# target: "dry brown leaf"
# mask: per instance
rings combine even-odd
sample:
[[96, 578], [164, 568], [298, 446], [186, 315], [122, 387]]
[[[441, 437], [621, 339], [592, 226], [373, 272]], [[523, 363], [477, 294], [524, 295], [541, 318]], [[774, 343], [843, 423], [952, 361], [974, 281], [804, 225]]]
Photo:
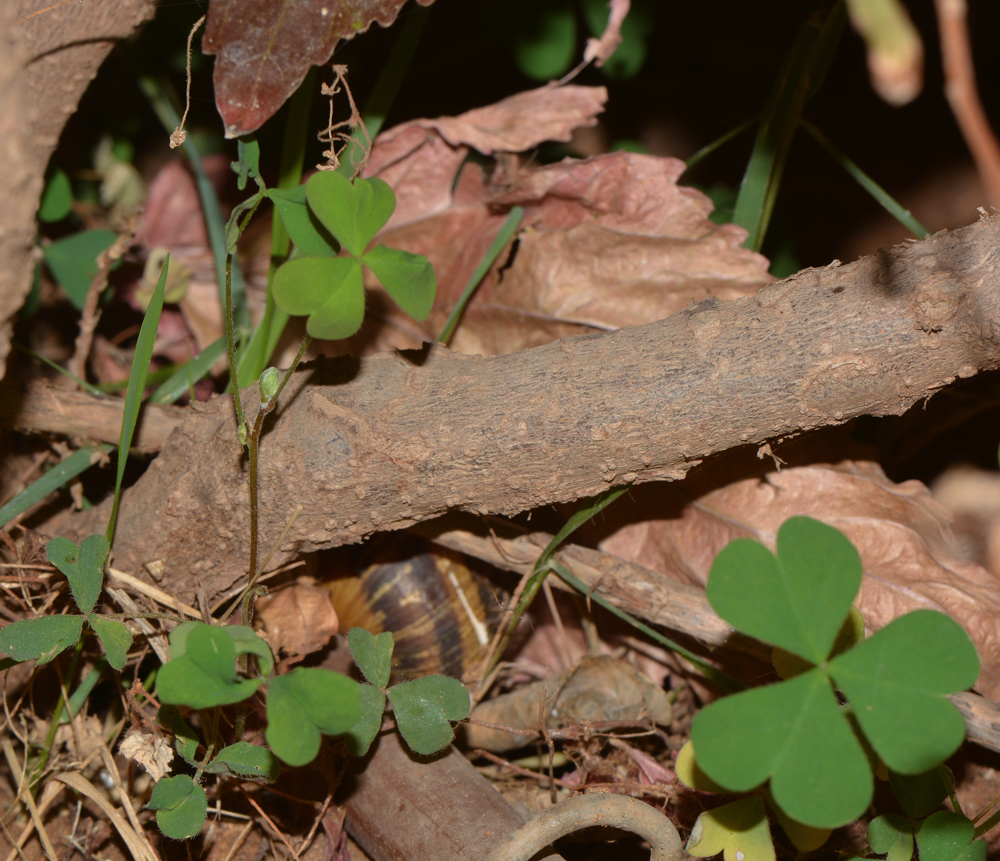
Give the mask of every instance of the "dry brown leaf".
[[[204, 53], [217, 55], [214, 73], [216, 104], [225, 126], [226, 136], [232, 138], [254, 131], [275, 113], [298, 87], [311, 67], [325, 64], [340, 40], [347, 40], [367, 30], [374, 21], [386, 28], [392, 24], [405, 0], [228, 0], [211, 0], [202, 48]], [[430, 5], [434, 0], [416, 0], [422, 6]]]
[[409, 135], [413, 127], [435, 131], [451, 146], [469, 146], [488, 156], [495, 152], [516, 153], [524, 152], [546, 141], [570, 141], [574, 129], [596, 125], [596, 115], [603, 111], [607, 96], [605, 87], [562, 86], [547, 86], [516, 94], [492, 105], [475, 109], [458, 116], [416, 120], [399, 125], [385, 134], [387, 141], [398, 135]]
[[751, 537], [773, 548], [776, 531], [787, 518], [796, 515], [810, 515], [843, 531], [861, 553], [865, 574], [858, 603], [870, 630], [877, 630], [901, 614], [920, 608], [937, 609], [950, 615], [966, 629], [978, 649], [983, 668], [976, 688], [987, 697], [1000, 697], [1000, 581], [981, 566], [961, 560], [951, 536], [949, 516], [920, 481], [893, 484], [875, 463], [845, 462], [835, 466], [821, 465], [791, 468], [759, 478], [742, 480], [687, 501], [682, 485], [656, 488], [655, 496], [640, 490], [643, 523], [622, 524], [612, 511], [600, 548], [677, 579], [704, 584], [717, 551], [735, 537]]
[[282, 652], [289, 657], [297, 658], [323, 648], [338, 631], [338, 618], [331, 602], [329, 590], [321, 586], [317, 586], [311, 578], [301, 576], [294, 585], [266, 596], [258, 601], [258, 618], [265, 629], [267, 641], [275, 653]]

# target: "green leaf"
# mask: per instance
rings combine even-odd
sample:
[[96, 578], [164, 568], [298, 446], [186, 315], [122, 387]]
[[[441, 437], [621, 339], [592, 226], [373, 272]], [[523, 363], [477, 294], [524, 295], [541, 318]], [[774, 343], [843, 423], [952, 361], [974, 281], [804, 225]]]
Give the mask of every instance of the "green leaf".
[[674, 769], [679, 780], [685, 785], [693, 789], [705, 792], [725, 793], [726, 789], [715, 782], [701, 769], [696, 760], [693, 744], [689, 739], [682, 747], [677, 756]]
[[946, 765], [940, 765], [921, 774], [911, 775], [903, 775], [891, 770], [889, 772], [889, 782], [906, 815], [912, 819], [922, 818], [932, 811], [947, 797], [954, 786], [954, 777]]
[[400, 733], [410, 748], [418, 754], [429, 755], [446, 747], [455, 737], [449, 721], [463, 720], [469, 716], [470, 700], [468, 690], [457, 679], [438, 675], [433, 675], [402, 683], [389, 688], [387, 692]]
[[868, 760], [841, 711], [826, 676], [818, 668], [781, 683], [751, 690], [714, 702], [695, 716], [691, 735], [700, 766], [710, 778], [733, 792], [750, 791], [771, 777], [771, 790], [777, 804], [790, 818], [815, 827], [834, 828], [854, 820], [864, 812], [872, 796], [873, 782]]
[[199, 833], [207, 817], [207, 796], [205, 790], [194, 782], [189, 775], [162, 778], [154, 787], [146, 808], [155, 811], [157, 823], [162, 833], [168, 838], [182, 840], [194, 837]]
[[436, 291], [436, 279], [433, 267], [429, 260], [422, 255], [378, 245], [361, 258], [365, 265], [369, 267], [389, 294], [401, 309], [418, 321], [424, 321], [432, 309]]
[[235, 665], [236, 651], [232, 638], [224, 629], [200, 623], [195, 623], [176, 639], [181, 645], [176, 651], [173, 631], [171, 637], [171, 660], [161, 667], [157, 675], [157, 692], [162, 702], [199, 709], [239, 702], [251, 696], [262, 683], [264, 679], [241, 679], [237, 677]]
[[393, 638], [391, 633], [385, 632], [376, 636], [364, 629], [356, 627], [348, 632], [348, 644], [354, 659], [364, 676], [375, 688], [384, 689], [389, 684], [391, 669], [391, 661], [393, 649]]
[[[863, 617], [857, 607], [852, 605], [849, 612], [838, 633], [830, 654], [831, 658], [846, 651], [865, 639], [865, 625]], [[809, 662], [776, 646], [772, 652], [772, 663], [778, 675], [785, 679], [791, 678], [809, 670], [813, 665]]]
[[228, 625], [221, 628], [230, 638], [233, 642], [237, 656], [250, 653], [259, 659], [260, 675], [266, 678], [272, 674], [274, 665], [274, 658], [272, 650], [266, 641], [256, 633], [252, 627], [241, 625]]
[[916, 838], [920, 861], [982, 861], [986, 858], [987, 846], [984, 840], [973, 840], [975, 828], [972, 822], [965, 817], [950, 811], [940, 811], [928, 817], [921, 825]]
[[265, 747], [244, 742], [239, 742], [221, 749], [205, 769], [207, 773], [224, 774], [275, 781], [280, 773], [280, 765], [272, 753]]
[[905, 774], [919, 774], [932, 768], [956, 751], [965, 736], [965, 723], [955, 706], [945, 698], [947, 694], [967, 689], [976, 681], [980, 667], [976, 651], [968, 636], [956, 622], [944, 614], [929, 610], [918, 610], [898, 618], [858, 646], [829, 662], [829, 672], [852, 705], [857, 720], [875, 750], [890, 769]]
[[113, 244], [117, 237], [115, 231], [103, 230], [86, 230], [52, 242], [42, 248], [45, 261], [54, 278], [64, 290], [74, 306], [79, 310], [83, 309], [92, 282], [98, 272], [97, 257]]
[[775, 861], [775, 851], [763, 802], [759, 797], [749, 797], [702, 813], [695, 822], [685, 850], [695, 857], [711, 857], [723, 852], [725, 861]]
[[910, 861], [913, 853], [913, 824], [904, 817], [889, 814], [877, 817], [870, 822], [867, 831], [867, 839], [873, 851], [879, 854], [887, 854], [886, 861]]
[[380, 730], [386, 702], [386, 697], [382, 690], [377, 689], [369, 684], [360, 684], [361, 716], [360, 720], [345, 733], [346, 742], [348, 753], [354, 756], [364, 756]]
[[111, 513], [106, 533], [108, 544], [112, 543], [120, 500], [124, 472], [142, 401], [162, 309], [169, 264], [169, 254], [165, 260], [142, 322], [137, 340], [130, 371], [122, 419], [117, 460], [116, 480]]
[[319, 750], [321, 733], [338, 736], [351, 729], [361, 717], [361, 697], [359, 684], [343, 675], [322, 669], [312, 668], [298, 668], [291, 673], [273, 678], [268, 687], [266, 740], [277, 756], [291, 766], [303, 765], [313, 760]]
[[104, 573], [104, 563], [108, 555], [109, 547], [106, 537], [102, 535], [91, 535], [86, 538], [79, 547], [71, 540], [61, 536], [51, 539], [46, 546], [47, 559], [67, 578], [75, 602], [82, 613], [87, 614], [94, 609], [102, 588]]
[[275, 301], [279, 308], [291, 315], [309, 314], [306, 331], [315, 339], [338, 340], [349, 337], [357, 332], [363, 320], [365, 300], [361, 265], [356, 259], [349, 257], [328, 258], [320, 257], [304, 257], [286, 262], [276, 271], [272, 288]]
[[712, 566], [706, 592], [709, 602], [721, 617], [743, 632], [794, 654], [814, 664], [819, 664], [826, 660], [860, 586], [862, 573], [860, 557], [850, 541], [839, 530], [807, 517], [794, 517], [786, 520], [777, 533], [777, 558], [761, 545], [749, 539], [737, 539], [726, 546], [717, 556]]
[[563, 0], [542, 4], [529, 4], [521, 9], [528, 14], [522, 19], [522, 26], [515, 37], [514, 48], [514, 60], [519, 69], [527, 76], [539, 81], [545, 81], [562, 76], [571, 66], [577, 48], [576, 17], [575, 10]]
[[122, 622], [92, 614], [87, 617], [89, 625], [94, 630], [104, 647], [108, 662], [113, 668], [120, 672], [124, 667], [126, 662], [128, 649], [131, 647], [133, 638], [129, 628]]
[[75, 615], [58, 615], [17, 621], [0, 629], [0, 651], [19, 661], [35, 659], [40, 665], [46, 663], [65, 649], [76, 644], [81, 636], [84, 617]]
[[238, 190], [245, 190], [248, 177], [253, 178], [260, 188], [264, 188], [259, 169], [259, 144], [253, 135], [244, 135], [238, 139], [238, 161], [233, 163], [231, 167], [238, 176]]
[[357, 179], [353, 184], [342, 175], [329, 171], [321, 171], [313, 175], [306, 183], [306, 193], [309, 206], [320, 220], [346, 251], [355, 257], [361, 257], [374, 237], [390, 218], [395, 208], [396, 200], [391, 188], [381, 179]]
[[177, 753], [190, 764], [196, 764], [199, 739], [197, 734], [182, 718], [179, 710], [176, 706], [163, 704], [157, 714], [157, 722], [171, 731], [174, 735], [174, 746]]
[[73, 201], [72, 189], [68, 176], [63, 170], [57, 168], [48, 175], [42, 196], [38, 213], [38, 219], [43, 222], [51, 223], [60, 221], [70, 213]]
[[301, 185], [288, 189], [269, 189], [268, 196], [272, 201], [292, 242], [303, 255], [316, 256], [336, 256], [340, 249], [339, 244], [307, 204], [305, 185]]

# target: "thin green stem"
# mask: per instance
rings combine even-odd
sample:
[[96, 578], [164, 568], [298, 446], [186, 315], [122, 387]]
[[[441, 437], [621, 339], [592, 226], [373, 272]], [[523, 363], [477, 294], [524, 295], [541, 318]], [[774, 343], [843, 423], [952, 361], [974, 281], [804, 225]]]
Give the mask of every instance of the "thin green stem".
[[503, 249], [511, 239], [519, 227], [524, 215], [524, 208], [515, 205], [510, 211], [503, 225], [475, 271], [469, 280], [462, 295], [453, 309], [450, 316], [437, 340], [441, 343], [447, 345], [450, 340], [467, 305], [478, 286]]
[[[225, 319], [228, 354], [228, 358], [231, 376], [235, 376], [237, 366], [236, 353], [235, 332], [232, 301], [231, 282], [231, 271], [232, 255], [227, 255], [225, 269]], [[246, 434], [247, 423], [241, 400], [239, 384], [232, 385], [235, 409], [237, 417], [238, 427], [242, 435]], [[240, 444], [245, 444], [242, 439]]]

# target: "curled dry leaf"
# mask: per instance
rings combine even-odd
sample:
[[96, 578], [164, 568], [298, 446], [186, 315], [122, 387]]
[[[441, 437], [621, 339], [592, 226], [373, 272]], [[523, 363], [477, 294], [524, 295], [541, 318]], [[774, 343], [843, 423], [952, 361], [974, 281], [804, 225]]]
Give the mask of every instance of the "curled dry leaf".
[[119, 746], [119, 751], [127, 760], [137, 762], [148, 772], [154, 782], [158, 782], [163, 776], [170, 773], [174, 752], [170, 744], [162, 737], [154, 733], [147, 733], [137, 729], [132, 729], [126, 735]]
[[[322, 65], [329, 59], [338, 43], [366, 31], [374, 21], [386, 28], [392, 24], [406, 0], [286, 0], [280, 3], [267, 0], [211, 0], [202, 48], [205, 53], [217, 55], [214, 78], [217, 107], [224, 122], [227, 137], [232, 138], [254, 131], [273, 115], [298, 87], [311, 67]], [[434, 0], [416, 0], [422, 6], [430, 5]]]
[[[545, 714], [547, 728], [551, 730], [575, 724], [599, 721], [634, 721], [649, 719], [660, 725], [668, 725], [672, 718], [672, 709], [666, 693], [630, 665], [609, 656], [584, 657], [576, 667], [543, 681], [536, 682], [482, 703], [473, 710], [472, 717], [485, 722], [518, 729], [539, 729], [539, 714]], [[534, 741], [531, 737], [471, 724], [465, 727], [468, 746], [500, 753], [519, 748]]]
[[598, 67], [603, 66], [622, 42], [621, 26], [630, 9], [630, 0], [609, 0], [610, 12], [609, 19], [604, 32], [599, 39], [593, 38], [588, 39], [584, 55], [585, 63], [593, 60]]
[[298, 658], [323, 648], [338, 631], [339, 627], [337, 616], [330, 599], [330, 593], [326, 588], [315, 585], [311, 578], [301, 577], [292, 586], [259, 599], [257, 617], [265, 629], [267, 641], [275, 653], [281, 652], [292, 658]]
[[632, 502], [644, 512], [642, 523], [625, 523], [611, 510], [600, 548], [677, 579], [695, 583], [705, 583], [713, 560], [724, 545], [736, 537], [751, 537], [773, 548], [777, 529], [793, 515], [810, 515], [843, 531], [857, 547], [864, 564], [864, 577], [858, 603], [868, 628], [875, 631], [906, 612], [926, 607], [948, 613], [965, 628], [977, 647], [983, 666], [976, 688], [990, 699], [1000, 696], [1000, 581], [983, 567], [961, 560], [950, 533], [950, 517], [921, 482], [892, 483], [875, 463], [846, 461], [840, 464], [789, 468], [760, 478], [750, 478], [687, 499], [683, 484], [639, 489]]

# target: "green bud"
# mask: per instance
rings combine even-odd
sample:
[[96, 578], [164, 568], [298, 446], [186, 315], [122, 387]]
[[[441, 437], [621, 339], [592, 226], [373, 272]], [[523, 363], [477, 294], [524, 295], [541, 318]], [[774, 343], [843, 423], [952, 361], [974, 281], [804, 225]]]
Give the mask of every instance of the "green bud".
[[246, 446], [248, 439], [248, 433], [246, 424], [241, 424], [238, 429], [238, 440], [242, 446]]
[[280, 375], [278, 370], [273, 367], [269, 367], [262, 372], [259, 379], [259, 391], [261, 403], [266, 404], [270, 402], [274, 397], [277, 391], [280, 380]]

